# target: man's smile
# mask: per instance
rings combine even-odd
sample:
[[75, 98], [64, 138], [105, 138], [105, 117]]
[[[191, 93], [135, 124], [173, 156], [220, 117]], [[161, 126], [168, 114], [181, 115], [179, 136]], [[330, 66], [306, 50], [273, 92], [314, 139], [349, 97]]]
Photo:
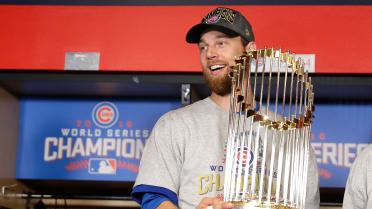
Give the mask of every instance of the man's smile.
[[226, 67], [228, 65], [224, 64], [213, 64], [209, 66], [209, 68], [211, 72], [212, 75], [216, 75], [223, 71]]

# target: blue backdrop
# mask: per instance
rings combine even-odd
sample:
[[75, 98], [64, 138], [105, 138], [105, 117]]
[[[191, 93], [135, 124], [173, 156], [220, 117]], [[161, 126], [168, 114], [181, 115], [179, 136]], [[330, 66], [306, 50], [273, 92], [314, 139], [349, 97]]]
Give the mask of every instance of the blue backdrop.
[[[18, 149], [17, 171], [16, 175], [18, 179], [46, 179], [69, 180], [109, 180], [134, 181], [138, 171], [139, 162], [144, 146], [153, 126], [159, 117], [166, 112], [181, 106], [178, 100], [132, 100], [128, 101], [116, 100], [103, 101], [94, 99], [79, 100], [69, 99], [23, 98], [21, 102], [21, 112]], [[312, 129], [312, 143], [318, 164], [321, 187], [345, 187], [349, 170], [356, 157], [372, 140], [372, 104], [358, 104], [346, 103], [344, 104], [317, 104]]]
[[317, 158], [320, 177], [320, 187], [345, 187], [346, 182], [350, 168], [358, 153], [370, 143], [372, 142], [372, 104], [363, 104], [342, 103], [338, 104], [322, 104], [316, 105], [315, 116], [312, 128], [312, 144]]
[[103, 101], [99, 100], [56, 99], [34, 98], [22, 98], [21, 105], [17, 167], [16, 178], [21, 179], [44, 179], [67, 180], [99, 180], [134, 181], [138, 171], [138, 167], [143, 148], [152, 128], [159, 117], [170, 110], [181, 106], [179, 100], [132, 100], [128, 101], [116, 100]]

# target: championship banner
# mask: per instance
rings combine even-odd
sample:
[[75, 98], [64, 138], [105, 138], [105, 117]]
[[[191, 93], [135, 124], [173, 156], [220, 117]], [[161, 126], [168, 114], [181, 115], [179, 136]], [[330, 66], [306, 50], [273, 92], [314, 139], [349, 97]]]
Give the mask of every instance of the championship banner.
[[[159, 117], [170, 110], [181, 106], [178, 100], [169, 101], [161, 100], [133, 100], [129, 101], [113, 100], [108, 101], [94, 100], [48, 99], [22, 98], [21, 103], [20, 126], [18, 148], [17, 171], [16, 175], [17, 179], [45, 179], [68, 180], [109, 180], [134, 181], [138, 171], [139, 162], [144, 146], [153, 126]], [[372, 140], [372, 133], [369, 126], [372, 122], [372, 105], [368, 104], [316, 104], [315, 116], [312, 128], [311, 143], [318, 163], [320, 182], [320, 187], [345, 187], [350, 168], [356, 157]]]
[[154, 125], [160, 116], [169, 111], [182, 106], [178, 100], [132, 100], [126, 101], [120, 100], [71, 99], [22, 98], [21, 102], [16, 179], [84, 180], [133, 181], [134, 181], [138, 172], [139, 163], [144, 147]]
[[319, 171], [320, 187], [334, 187], [345, 188], [349, 171], [357, 155], [370, 143], [372, 143], [372, 133], [371, 129], [372, 119], [372, 105], [370, 104], [340, 103], [342, 104], [317, 104], [316, 106], [314, 122], [312, 128], [311, 143], [315, 153]]

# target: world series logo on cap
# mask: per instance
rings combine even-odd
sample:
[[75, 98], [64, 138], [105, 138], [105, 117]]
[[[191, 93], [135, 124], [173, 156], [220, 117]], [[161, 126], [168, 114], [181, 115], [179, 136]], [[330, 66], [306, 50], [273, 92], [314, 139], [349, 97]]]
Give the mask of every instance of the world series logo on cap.
[[117, 108], [113, 103], [109, 102], [100, 102], [93, 108], [92, 115], [92, 119], [95, 124], [96, 125], [101, 128], [108, 128], [114, 125], [117, 121], [119, 116], [119, 112]]
[[215, 23], [221, 19], [223, 19], [228, 22], [228, 23], [233, 24], [236, 16], [236, 14], [233, 10], [226, 8], [217, 8], [211, 12], [205, 17], [204, 16], [202, 23], [204, 20], [207, 24], [214, 23]]
[[218, 15], [214, 15], [212, 16], [206, 20], [206, 23], [210, 24], [211, 23], [215, 23], [220, 19]]

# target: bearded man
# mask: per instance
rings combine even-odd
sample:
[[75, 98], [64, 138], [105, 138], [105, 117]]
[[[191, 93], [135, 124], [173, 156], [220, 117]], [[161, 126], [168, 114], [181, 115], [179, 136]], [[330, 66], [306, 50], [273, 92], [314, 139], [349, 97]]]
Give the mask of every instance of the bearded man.
[[[220, 198], [223, 192], [224, 149], [228, 133], [228, 122], [230, 102], [231, 80], [228, 76], [230, 66], [235, 65], [234, 57], [241, 55], [246, 51], [257, 50], [251, 25], [241, 13], [235, 10], [219, 7], [207, 14], [200, 23], [191, 28], [187, 34], [186, 41], [193, 44], [198, 44], [201, 65], [206, 83], [211, 91], [211, 95], [205, 99], [201, 100], [190, 105], [167, 113], [158, 120], [148, 140], [141, 160], [139, 172], [132, 194], [133, 199], [140, 203], [142, 208], [195, 209], [201, 209], [209, 207], [220, 208], [233, 208], [231, 203], [223, 202]], [[308, 190], [308, 209], [319, 208], [319, 196], [318, 187], [314, 186]], [[313, 184], [318, 185], [316, 162], [312, 159], [309, 170]]]

